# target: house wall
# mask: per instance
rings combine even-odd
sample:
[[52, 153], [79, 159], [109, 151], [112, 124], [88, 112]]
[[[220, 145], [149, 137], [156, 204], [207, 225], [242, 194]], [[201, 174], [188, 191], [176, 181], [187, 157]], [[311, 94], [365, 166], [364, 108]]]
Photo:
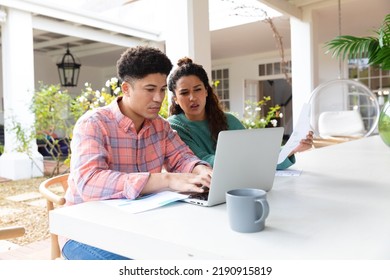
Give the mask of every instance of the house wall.
[[258, 65], [261, 64], [271, 62], [280, 61], [280, 59], [277, 51], [274, 52], [266, 53], [261, 53], [247, 56], [235, 57], [227, 59], [217, 60], [212, 60], [212, 69], [229, 68], [230, 101], [231, 111], [239, 114], [239, 116], [242, 116], [244, 109], [244, 80], [256, 80], [279, 79], [285, 77], [282, 75], [265, 76], [260, 78], [258, 75]]
[[[80, 69], [80, 73], [77, 87], [73, 87], [63, 88], [68, 90], [68, 92], [74, 96], [78, 96], [85, 87], [85, 83], [87, 82], [91, 84], [93, 89], [100, 89], [105, 86], [105, 83], [108, 78], [116, 75], [115, 68], [111, 69], [88, 67], [82, 65]], [[39, 86], [39, 81], [42, 81], [45, 85], [54, 84], [59, 84], [59, 77], [56, 62], [51, 60], [50, 58], [44, 55], [40, 54], [35, 54], [34, 58], [35, 60], [35, 79], [36, 83], [35, 86], [38, 90]]]
[[325, 46], [322, 44], [318, 46], [318, 53], [319, 65], [320, 65], [318, 70], [319, 72], [319, 84], [315, 86], [317, 86], [328, 81], [339, 78], [339, 76], [344, 78], [348, 78], [348, 71], [346, 62], [343, 62], [341, 66], [341, 71], [340, 73], [339, 65], [339, 61], [337, 58], [333, 58], [332, 59], [331, 54], [326, 54], [326, 50]]

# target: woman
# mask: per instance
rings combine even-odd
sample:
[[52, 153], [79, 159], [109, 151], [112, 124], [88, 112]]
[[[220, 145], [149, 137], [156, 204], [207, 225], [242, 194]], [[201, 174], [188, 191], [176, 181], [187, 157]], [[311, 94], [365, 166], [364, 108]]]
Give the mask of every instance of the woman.
[[[169, 90], [173, 93], [170, 109], [170, 116], [168, 119], [173, 129], [176, 130], [181, 138], [199, 158], [213, 165], [214, 160], [219, 131], [228, 130], [245, 129], [241, 122], [233, 115], [222, 110], [218, 98], [210, 85], [207, 73], [201, 65], [193, 63], [190, 58], [184, 57], [178, 61], [178, 66], [171, 74], [169, 78], [168, 85]], [[295, 163], [294, 153], [303, 151], [312, 147], [312, 134], [310, 131], [307, 136], [282, 163], [278, 164], [277, 169], [286, 169]]]

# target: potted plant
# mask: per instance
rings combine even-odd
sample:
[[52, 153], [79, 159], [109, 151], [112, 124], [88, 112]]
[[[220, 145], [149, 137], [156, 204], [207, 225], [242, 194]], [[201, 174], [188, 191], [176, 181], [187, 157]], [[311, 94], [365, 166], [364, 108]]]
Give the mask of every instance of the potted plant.
[[263, 111], [266, 109], [267, 102], [271, 100], [271, 96], [264, 96], [260, 101], [256, 102], [248, 100], [245, 101], [244, 116], [241, 121], [245, 128], [249, 129], [271, 127], [276, 127], [278, 124], [278, 119], [282, 118], [282, 114], [280, 112], [280, 105], [271, 106], [268, 108], [268, 112]]
[[[371, 36], [363, 37], [358, 37], [346, 35], [338, 36], [331, 41], [327, 42], [326, 47], [328, 48], [328, 52], [331, 52], [333, 57], [338, 57], [344, 59], [348, 57], [351, 58], [361, 58], [363, 57], [368, 58], [368, 64], [377, 66], [383, 70], [390, 70], [390, 14], [387, 14], [381, 26], [376, 32], [376, 37]], [[379, 118], [378, 127], [379, 134], [384, 142], [390, 147], [390, 102], [388, 99], [383, 107]]]

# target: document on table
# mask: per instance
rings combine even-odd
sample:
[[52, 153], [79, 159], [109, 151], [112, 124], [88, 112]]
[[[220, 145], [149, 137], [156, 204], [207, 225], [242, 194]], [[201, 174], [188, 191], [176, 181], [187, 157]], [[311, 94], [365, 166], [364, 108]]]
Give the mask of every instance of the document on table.
[[287, 157], [291, 152], [294, 149], [299, 145], [300, 141], [301, 140], [306, 138], [307, 133], [311, 130], [310, 123], [310, 108], [309, 104], [305, 103], [302, 108], [299, 118], [293, 131], [288, 141], [287, 142], [283, 147], [279, 154], [278, 160], [278, 164], [282, 163]]
[[278, 170], [276, 171], [275, 176], [280, 177], [285, 177], [296, 176], [300, 176], [302, 172], [302, 170], [298, 170], [287, 168], [289, 169], [282, 170]]
[[111, 206], [116, 207], [124, 211], [131, 213], [139, 213], [160, 207], [179, 200], [183, 200], [189, 196], [175, 192], [169, 191], [164, 191], [157, 193], [143, 196], [133, 200], [129, 199], [115, 199], [102, 201], [106, 204]]

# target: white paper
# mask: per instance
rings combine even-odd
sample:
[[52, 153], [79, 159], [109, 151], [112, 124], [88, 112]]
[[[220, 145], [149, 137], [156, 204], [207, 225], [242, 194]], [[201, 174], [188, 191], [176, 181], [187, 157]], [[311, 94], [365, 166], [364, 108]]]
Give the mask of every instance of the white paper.
[[188, 195], [181, 194], [176, 192], [168, 191], [165, 191], [157, 193], [143, 196], [134, 200], [128, 199], [115, 199], [102, 201], [105, 203], [114, 207], [120, 208], [122, 210], [131, 213], [138, 213], [161, 207], [170, 203], [188, 198]]
[[285, 145], [283, 147], [279, 154], [278, 160], [278, 164], [282, 163], [288, 156], [291, 152], [293, 150], [298, 146], [301, 140], [306, 138], [307, 133], [311, 130], [310, 123], [310, 105], [306, 103], [304, 103], [299, 118], [293, 131], [289, 139]]
[[285, 177], [296, 176], [300, 176], [302, 172], [302, 170], [289, 169], [285, 169], [283, 170], [277, 170], [275, 174], [275, 176], [280, 177]]

